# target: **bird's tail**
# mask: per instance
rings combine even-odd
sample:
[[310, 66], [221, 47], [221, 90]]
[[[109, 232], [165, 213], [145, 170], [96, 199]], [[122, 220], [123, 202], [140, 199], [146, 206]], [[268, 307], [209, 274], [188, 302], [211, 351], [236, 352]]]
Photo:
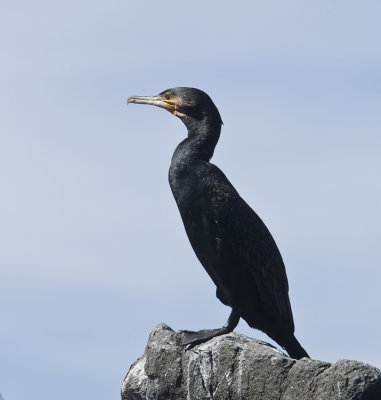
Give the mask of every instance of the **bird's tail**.
[[294, 335], [293, 334], [289, 336], [287, 341], [282, 344], [282, 348], [283, 346], [291, 358], [296, 359], [300, 359], [304, 357], [310, 358], [308, 354], [300, 344]]

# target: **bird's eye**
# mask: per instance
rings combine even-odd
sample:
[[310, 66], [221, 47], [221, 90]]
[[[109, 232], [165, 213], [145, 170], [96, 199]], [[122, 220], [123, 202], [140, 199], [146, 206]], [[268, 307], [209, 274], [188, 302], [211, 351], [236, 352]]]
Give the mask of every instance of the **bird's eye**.
[[164, 97], [166, 100], [170, 100], [171, 98], [171, 97], [167, 92], [166, 94], [165, 92]]

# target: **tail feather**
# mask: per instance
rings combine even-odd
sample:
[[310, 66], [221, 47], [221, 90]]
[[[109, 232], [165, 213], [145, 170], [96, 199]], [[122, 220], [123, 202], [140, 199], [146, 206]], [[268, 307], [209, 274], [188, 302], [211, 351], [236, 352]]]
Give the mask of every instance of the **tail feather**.
[[282, 345], [286, 350], [290, 357], [296, 359], [300, 359], [304, 357], [310, 358], [308, 354], [300, 344], [294, 335], [292, 334], [287, 341], [287, 342]]

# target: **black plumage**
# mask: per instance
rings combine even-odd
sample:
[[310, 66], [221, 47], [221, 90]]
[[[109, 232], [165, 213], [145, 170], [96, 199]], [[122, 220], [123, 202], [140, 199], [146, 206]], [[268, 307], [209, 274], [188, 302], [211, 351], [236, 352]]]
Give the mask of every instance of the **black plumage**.
[[264, 332], [286, 350], [292, 358], [309, 357], [294, 336], [294, 322], [288, 294], [288, 282], [282, 257], [272, 236], [260, 218], [240, 196], [221, 170], [209, 162], [219, 139], [222, 121], [218, 110], [208, 95], [200, 90], [192, 88], [175, 88], [164, 91], [157, 96], [133, 96], [128, 99], [128, 103], [150, 104], [164, 108], [180, 118], [188, 129], [188, 137], [178, 145], [173, 155], [169, 172], [169, 182], [183, 221], [190, 242], [199, 260], [217, 287], [217, 296], [222, 303], [233, 308], [228, 321], [222, 328], [187, 333], [184, 343], [193, 345], [233, 330], [241, 317], [252, 327]]

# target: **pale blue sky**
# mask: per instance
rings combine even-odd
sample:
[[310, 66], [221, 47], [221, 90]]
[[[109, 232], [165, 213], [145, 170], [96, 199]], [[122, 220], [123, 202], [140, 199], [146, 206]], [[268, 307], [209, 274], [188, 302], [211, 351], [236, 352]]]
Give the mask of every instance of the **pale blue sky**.
[[[151, 95], [173, 86], [194, 86], [208, 92], [220, 110], [225, 125], [213, 161], [223, 170], [249, 204], [257, 211], [274, 235], [286, 264], [297, 337], [312, 357], [333, 362], [345, 358], [361, 360], [381, 367], [380, 323], [381, 151], [381, 3], [377, 1], [239, 1], [235, 2], [195, 1], [186, 5], [178, 2], [94, 1], [3, 1], [0, 14], [0, 192], [0, 390], [5, 400], [18, 400], [26, 395], [40, 400], [87, 399], [119, 399], [120, 385], [131, 363], [142, 354], [150, 330], [161, 321], [176, 329], [216, 328], [224, 323], [230, 311], [216, 300], [214, 286], [196, 259], [189, 244], [166, 179], [172, 150], [187, 133], [179, 120], [160, 109], [125, 104], [129, 95]], [[237, 331], [269, 341], [267, 337], [241, 323]]]

